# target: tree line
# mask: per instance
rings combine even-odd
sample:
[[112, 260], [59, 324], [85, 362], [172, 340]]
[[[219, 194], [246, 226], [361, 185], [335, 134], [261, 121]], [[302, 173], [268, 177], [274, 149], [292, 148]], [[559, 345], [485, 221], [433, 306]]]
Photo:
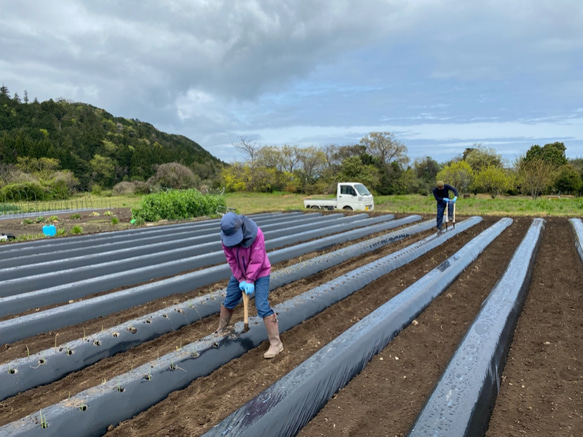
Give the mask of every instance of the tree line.
[[355, 145], [300, 148], [296, 146], [261, 146], [244, 138], [233, 146], [244, 153], [246, 160], [223, 169], [222, 176], [227, 191], [277, 191], [298, 192], [307, 194], [334, 192], [336, 183], [342, 181], [357, 181], [363, 183], [371, 190], [380, 195], [418, 194], [429, 195], [437, 180], [443, 180], [457, 188], [463, 193], [486, 193], [494, 198], [501, 194], [511, 195], [526, 194], [535, 198], [543, 194], [565, 194], [580, 195], [582, 191], [583, 159], [566, 159], [566, 146], [560, 142], [532, 146], [512, 163], [506, 163], [495, 149], [476, 144], [466, 148], [462, 154], [446, 162], [440, 163], [428, 156], [410, 161], [407, 155], [407, 147], [390, 132], [371, 132]]

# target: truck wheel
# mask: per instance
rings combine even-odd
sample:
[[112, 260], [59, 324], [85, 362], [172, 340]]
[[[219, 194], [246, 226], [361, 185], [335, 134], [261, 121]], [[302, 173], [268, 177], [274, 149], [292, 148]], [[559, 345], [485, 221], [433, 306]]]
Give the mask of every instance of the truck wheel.
[[316, 205], [313, 205], [309, 208], [314, 209], [320, 209], [320, 207]]
[[349, 206], [346, 206], [342, 209], [344, 210], [348, 210], [352, 211], [353, 209], [353, 208]]

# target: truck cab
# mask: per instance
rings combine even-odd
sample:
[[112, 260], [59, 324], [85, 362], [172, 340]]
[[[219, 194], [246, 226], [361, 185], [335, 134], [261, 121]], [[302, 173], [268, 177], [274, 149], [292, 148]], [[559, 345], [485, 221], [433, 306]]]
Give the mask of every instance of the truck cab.
[[339, 183], [337, 189], [337, 208], [347, 210], [362, 210], [366, 211], [374, 209], [374, 203], [373, 196], [363, 183], [348, 182], [346, 183]]
[[370, 211], [374, 209], [374, 201], [373, 196], [366, 187], [362, 183], [354, 182], [342, 182], [337, 185], [336, 199], [304, 199], [304, 205], [306, 208], [319, 209], [326, 209], [331, 210], [336, 209], [351, 210]]

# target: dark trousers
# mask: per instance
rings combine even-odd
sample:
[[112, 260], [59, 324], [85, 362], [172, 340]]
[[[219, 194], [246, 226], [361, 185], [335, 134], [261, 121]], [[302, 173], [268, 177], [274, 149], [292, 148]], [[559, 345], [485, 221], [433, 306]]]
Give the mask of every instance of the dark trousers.
[[453, 202], [449, 202], [441, 201], [437, 203], [437, 207], [436, 226], [438, 230], [442, 230], [443, 219], [443, 217], [445, 210], [447, 204], [448, 210], [448, 216], [450, 220], [453, 216]]

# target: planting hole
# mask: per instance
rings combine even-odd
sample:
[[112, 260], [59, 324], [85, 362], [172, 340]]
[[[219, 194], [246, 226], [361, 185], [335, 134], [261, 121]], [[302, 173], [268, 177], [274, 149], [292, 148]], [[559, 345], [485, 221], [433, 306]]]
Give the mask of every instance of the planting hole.
[[66, 355], [70, 356], [73, 355], [74, 351], [73, 353], [73, 350], [69, 349], [66, 351]]
[[41, 365], [45, 364], [46, 362], [47, 361], [43, 358], [42, 358], [38, 360], [38, 364]]
[[14, 369], [12, 368], [8, 370], [8, 373], [11, 374], [15, 374], [17, 373], [17, 369]]
[[125, 392], [125, 388], [121, 386], [118, 386], [114, 389], [117, 391], [121, 393]]
[[114, 332], [113, 331], [112, 336], [116, 338], [119, 337], [120, 334], [118, 332]]
[[144, 380], [149, 381], [152, 379], [152, 375], [149, 374], [144, 376]]
[[175, 370], [176, 369], [176, 365], [173, 363], [172, 362], [169, 366], [170, 371], [171, 370]]
[[95, 340], [93, 343], [94, 346], [100, 346], [101, 344], [102, 343], [98, 340]]
[[150, 324], [152, 323], [152, 320], [151, 319], [147, 319], [145, 322], [145, 323]]
[[132, 334], [136, 334], [138, 330], [136, 330], [138, 329], [132, 326], [131, 326], [126, 329]]
[[83, 412], [87, 410], [88, 406], [87, 408], [87, 405], [83, 405], [79, 407], [79, 410]]
[[183, 313], [183, 310], [179, 308], [175, 309], [175, 311], [179, 313]]
[[164, 318], [168, 318], [168, 315], [167, 314], [163, 314], [162, 318], [163, 317]]

